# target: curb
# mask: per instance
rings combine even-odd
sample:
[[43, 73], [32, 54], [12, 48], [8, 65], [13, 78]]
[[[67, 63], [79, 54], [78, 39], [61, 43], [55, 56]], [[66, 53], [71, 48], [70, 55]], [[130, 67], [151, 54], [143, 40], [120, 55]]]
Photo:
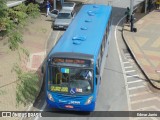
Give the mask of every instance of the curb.
[[126, 41], [125, 39], [124, 32], [124, 28], [125, 24], [123, 24], [122, 31], [122, 36], [123, 40], [125, 43], [128, 49], [133, 57], [133, 58], [137, 65], [140, 69], [143, 74], [146, 78], [147, 80], [150, 84], [152, 86], [156, 89], [160, 90], [160, 88], [156, 86], [151, 82], [153, 81], [149, 79], [145, 72], [141, 67], [140, 64], [136, 58], [135, 54], [134, 53], [133, 51], [132, 53], [132, 48], [130, 47], [129, 46]]

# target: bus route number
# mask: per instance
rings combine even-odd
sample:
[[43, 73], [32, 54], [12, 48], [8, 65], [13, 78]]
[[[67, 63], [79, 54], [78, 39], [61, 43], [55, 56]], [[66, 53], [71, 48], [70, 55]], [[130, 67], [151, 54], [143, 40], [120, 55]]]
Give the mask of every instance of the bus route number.
[[51, 86], [51, 91], [62, 92], [68, 92], [68, 87], [63, 87], [55, 86]]

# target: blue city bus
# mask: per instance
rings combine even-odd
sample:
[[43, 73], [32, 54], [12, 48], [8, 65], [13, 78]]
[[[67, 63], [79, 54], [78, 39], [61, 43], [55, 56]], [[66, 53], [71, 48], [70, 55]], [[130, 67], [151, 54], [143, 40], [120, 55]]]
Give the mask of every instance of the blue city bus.
[[64, 33], [63, 35], [52, 49], [48, 55], [47, 59], [45, 72], [46, 96], [46, 100], [48, 105], [52, 108], [68, 110], [79, 111], [87, 111], [89, 112], [94, 111], [100, 83], [104, 64], [103, 64], [107, 54], [109, 45], [109, 39], [111, 28], [111, 22], [112, 8], [111, 6], [92, 4], [83, 5], [78, 13], [75, 18]]

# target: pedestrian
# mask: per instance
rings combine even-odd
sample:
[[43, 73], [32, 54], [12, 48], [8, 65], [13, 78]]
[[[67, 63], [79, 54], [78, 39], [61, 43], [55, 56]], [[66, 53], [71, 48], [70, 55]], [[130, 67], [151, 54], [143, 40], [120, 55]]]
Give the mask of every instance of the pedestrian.
[[46, 8], [47, 11], [46, 16], [47, 17], [49, 13], [51, 5], [49, 1], [47, 1]]
[[125, 13], [126, 17], [126, 23], [130, 22], [129, 21], [130, 15], [130, 10], [128, 6], [127, 9]]

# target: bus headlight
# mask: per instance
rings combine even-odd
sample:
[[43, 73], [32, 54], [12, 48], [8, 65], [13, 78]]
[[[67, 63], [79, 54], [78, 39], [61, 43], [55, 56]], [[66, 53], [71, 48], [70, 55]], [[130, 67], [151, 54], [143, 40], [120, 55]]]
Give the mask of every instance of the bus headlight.
[[85, 103], [85, 105], [86, 105], [90, 104], [93, 98], [93, 96], [90, 96]]
[[47, 93], [48, 98], [49, 100], [54, 102], [54, 99], [50, 93]]

